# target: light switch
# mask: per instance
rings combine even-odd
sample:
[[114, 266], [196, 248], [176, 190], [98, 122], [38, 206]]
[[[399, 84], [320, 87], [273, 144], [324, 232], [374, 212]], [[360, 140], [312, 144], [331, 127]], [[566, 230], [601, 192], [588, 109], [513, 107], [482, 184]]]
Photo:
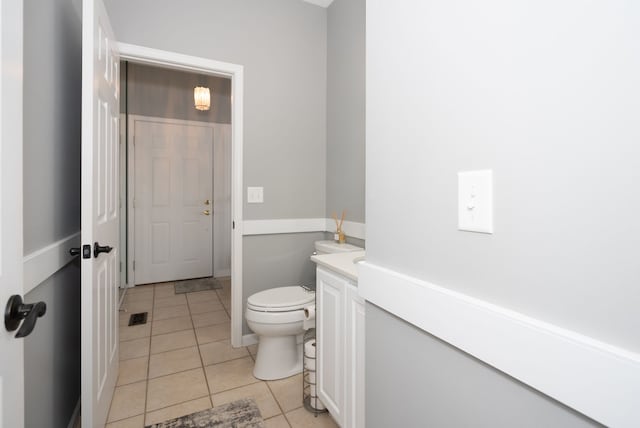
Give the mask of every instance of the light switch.
[[476, 171], [458, 172], [458, 229], [460, 230], [493, 234], [493, 177], [492, 170], [480, 170]]
[[263, 191], [263, 187], [248, 187], [247, 190], [247, 202], [250, 203], [262, 203], [264, 202]]

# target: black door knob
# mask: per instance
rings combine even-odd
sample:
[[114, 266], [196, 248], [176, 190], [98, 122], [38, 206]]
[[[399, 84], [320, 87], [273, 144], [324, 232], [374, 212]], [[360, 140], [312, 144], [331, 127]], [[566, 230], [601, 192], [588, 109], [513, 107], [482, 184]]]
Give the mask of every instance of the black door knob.
[[20, 295], [14, 295], [10, 297], [5, 309], [5, 326], [8, 331], [15, 331], [22, 321], [22, 324], [15, 337], [20, 338], [28, 336], [33, 331], [38, 317], [42, 317], [46, 312], [46, 305], [44, 302], [40, 302], [33, 304], [24, 304]]
[[98, 257], [100, 253], [109, 253], [114, 249], [110, 246], [100, 246], [98, 242], [94, 242], [94, 257], [96, 258]]

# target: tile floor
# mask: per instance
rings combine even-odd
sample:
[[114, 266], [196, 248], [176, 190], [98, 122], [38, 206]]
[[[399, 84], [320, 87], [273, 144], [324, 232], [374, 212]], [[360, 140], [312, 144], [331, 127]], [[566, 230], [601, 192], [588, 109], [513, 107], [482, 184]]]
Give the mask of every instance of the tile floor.
[[[230, 280], [224, 280], [222, 290], [206, 291], [175, 295], [173, 283], [165, 283], [139, 286], [127, 291], [123, 306], [128, 312], [120, 312], [120, 371], [108, 418], [107, 428], [139, 428], [242, 398], [251, 397], [256, 400], [268, 428], [337, 427], [331, 417], [325, 413], [316, 418], [301, 406], [302, 382], [300, 375], [276, 381], [260, 381], [252, 376], [256, 346], [235, 349], [230, 346]], [[148, 324], [128, 327], [130, 313], [148, 311]]]

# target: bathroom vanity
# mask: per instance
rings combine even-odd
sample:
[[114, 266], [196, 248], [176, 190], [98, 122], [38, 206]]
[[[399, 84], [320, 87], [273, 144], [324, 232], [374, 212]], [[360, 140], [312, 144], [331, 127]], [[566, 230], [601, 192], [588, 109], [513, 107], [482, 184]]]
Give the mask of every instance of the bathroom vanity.
[[316, 295], [317, 376], [318, 382], [318, 395], [338, 424], [344, 428], [359, 428], [365, 426], [365, 366], [365, 314], [364, 301], [357, 292], [357, 261], [364, 259], [364, 250], [344, 253], [311, 256], [311, 260], [317, 264]]

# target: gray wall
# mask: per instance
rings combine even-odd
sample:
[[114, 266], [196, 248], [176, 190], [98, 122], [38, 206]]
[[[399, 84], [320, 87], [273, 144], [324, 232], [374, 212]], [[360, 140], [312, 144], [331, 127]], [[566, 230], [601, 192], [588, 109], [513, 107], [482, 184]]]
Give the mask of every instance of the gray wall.
[[[640, 192], [629, 191], [629, 184], [640, 180], [640, 149], [637, 122], [640, 112], [640, 54], [637, 48], [639, 9], [627, 7], [618, 1], [586, 5], [576, 1], [550, 4], [546, 2], [508, 3], [500, 1], [474, 2], [403, 1], [399, 2], [367, 1], [367, 259], [375, 264], [453, 289], [635, 352], [640, 352], [638, 279], [640, 272], [636, 249], [640, 234], [636, 212], [640, 205]], [[489, 235], [457, 231], [457, 172], [488, 168], [494, 171], [495, 234]], [[382, 338], [367, 337], [368, 373], [396, 366], [402, 360], [394, 346], [382, 347]], [[401, 381], [390, 379], [385, 390], [367, 386], [368, 399], [375, 404], [401, 391], [414, 392]], [[520, 395], [516, 403], [524, 415], [537, 406], [535, 401]], [[437, 369], [453, 378], [458, 366], [445, 360], [437, 363]], [[407, 325], [395, 324], [389, 327], [398, 336], [412, 327]], [[447, 388], [443, 379], [432, 382], [433, 390]], [[435, 367], [425, 353], [423, 361], [430, 371]], [[562, 426], [562, 418], [546, 426]], [[416, 377], [414, 385], [427, 379]]]
[[194, 0], [186, 3], [169, 0], [143, 0], [132, 2], [108, 0], [106, 4], [116, 36], [119, 41], [244, 65], [245, 78], [244, 115], [244, 186], [264, 186], [264, 204], [244, 204], [244, 219], [295, 218], [322, 218], [325, 212], [326, 106], [326, 9], [297, 0], [217, 0]]
[[[314, 242], [326, 238], [323, 232], [313, 233], [286, 234], [270, 235], [248, 236], [243, 239], [243, 258], [245, 262], [243, 272], [243, 301], [245, 302], [250, 295], [263, 290], [276, 287], [306, 284], [315, 284], [315, 263], [311, 262], [310, 257], [314, 250]], [[250, 333], [243, 315], [243, 330], [245, 334]], [[249, 260], [251, 264], [245, 263]]]
[[346, 220], [360, 222], [365, 222], [365, 0], [334, 0], [327, 12], [327, 192], [326, 214], [330, 217], [333, 212], [340, 214], [344, 208], [347, 212]]
[[[487, 365], [373, 305], [367, 303], [366, 310], [366, 413], [367, 428], [412, 427], [516, 427], [520, 428], [555, 427], [566, 428], [596, 426], [600, 425]], [[393, 352], [393, 364], [389, 360], [389, 354]]]
[[59, 271], [27, 295], [27, 302], [45, 301], [47, 305], [47, 313], [39, 320], [32, 334], [25, 339], [25, 427], [67, 427], [80, 396], [81, 378], [80, 368], [81, 364], [80, 351], [81, 341], [80, 324], [81, 314], [80, 289], [80, 259], [75, 261]]
[[[214, 123], [231, 123], [231, 80], [225, 78], [184, 72], [139, 64], [123, 62], [122, 66], [127, 76], [127, 84], [126, 111], [130, 114]], [[209, 87], [211, 91], [211, 109], [207, 111], [195, 110], [193, 93], [195, 85]]]
[[[24, 248], [25, 255], [53, 243], [80, 230], [80, 125], [81, 83], [81, 20], [79, 3], [71, 0], [27, 0], [24, 4]], [[39, 320], [33, 333], [25, 339], [25, 409], [27, 426], [67, 427], [80, 395], [80, 273], [78, 266], [68, 265], [24, 296], [27, 302], [45, 301], [48, 306], [47, 314]]]

